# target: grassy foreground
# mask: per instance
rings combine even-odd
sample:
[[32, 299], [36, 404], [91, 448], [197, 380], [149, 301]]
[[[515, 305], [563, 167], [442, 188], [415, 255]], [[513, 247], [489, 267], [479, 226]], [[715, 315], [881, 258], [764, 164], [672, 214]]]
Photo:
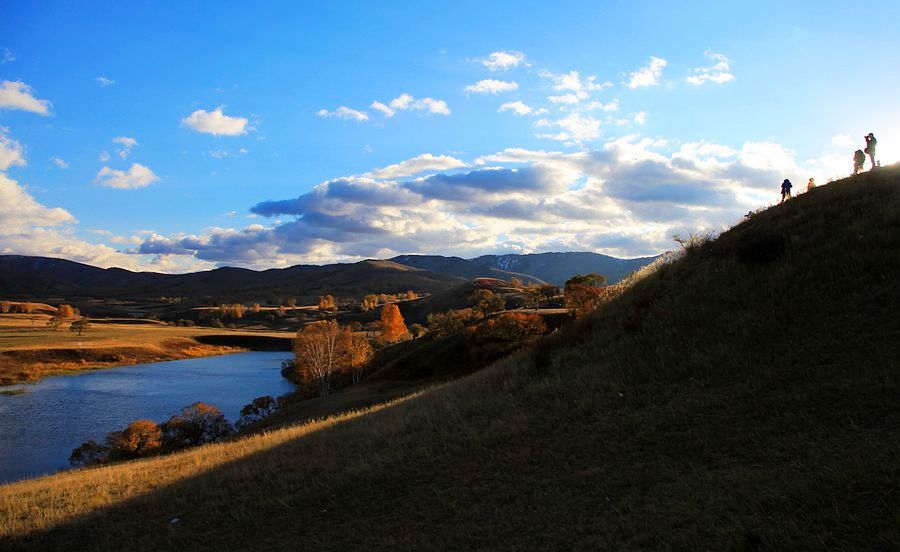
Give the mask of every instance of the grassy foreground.
[[11, 549], [170, 550], [444, 550], [449, 549], [544, 550], [598, 549], [805, 550], [838, 549], [891, 550], [900, 547], [900, 300], [895, 286], [900, 274], [900, 170], [892, 168], [837, 182], [756, 215], [709, 243], [690, 248], [684, 257], [637, 281], [599, 313], [472, 376], [373, 408], [161, 458], [46, 477], [0, 487], [0, 547]]
[[174, 327], [148, 320], [124, 320], [118, 322], [93, 321], [89, 329], [80, 336], [67, 330], [54, 331], [45, 327], [50, 314], [0, 314], [0, 386], [35, 381], [46, 376], [97, 368], [225, 354], [252, 349], [252, 339], [283, 338], [287, 349], [294, 334], [288, 332], [249, 332], [193, 327]]

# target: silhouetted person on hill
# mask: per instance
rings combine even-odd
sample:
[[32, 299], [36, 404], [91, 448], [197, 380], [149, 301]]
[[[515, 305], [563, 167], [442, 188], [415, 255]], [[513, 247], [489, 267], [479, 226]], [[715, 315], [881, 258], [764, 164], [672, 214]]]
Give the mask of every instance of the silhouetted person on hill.
[[791, 199], [791, 190], [792, 186], [791, 182], [786, 178], [781, 185], [781, 193], [782, 197], [781, 201], [782, 203], [787, 199]]
[[808, 182], [807, 191], [808, 192], [815, 188], [816, 186], [816, 182], [815, 184], [814, 178], [810, 178]]
[[870, 132], [865, 138], [867, 144], [864, 153], [868, 154], [871, 161], [872, 169], [876, 168], [876, 163], [875, 156], [877, 141], [873, 133]]
[[865, 155], [862, 150], [857, 149], [854, 154], [854, 170], [853, 174], [855, 175], [862, 171], [865, 161]]

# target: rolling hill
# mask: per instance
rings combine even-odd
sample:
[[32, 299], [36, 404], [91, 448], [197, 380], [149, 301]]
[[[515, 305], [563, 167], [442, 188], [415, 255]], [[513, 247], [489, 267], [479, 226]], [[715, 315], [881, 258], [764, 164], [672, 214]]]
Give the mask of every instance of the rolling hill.
[[0, 545], [6, 549], [177, 550], [374, 550], [637, 550], [894, 550], [900, 548], [900, 296], [900, 167], [895, 166], [827, 185], [753, 215], [714, 240], [689, 243], [680, 258], [650, 268], [624, 282], [624, 291], [599, 311], [474, 375], [371, 408], [165, 457], [67, 473], [0, 487]]

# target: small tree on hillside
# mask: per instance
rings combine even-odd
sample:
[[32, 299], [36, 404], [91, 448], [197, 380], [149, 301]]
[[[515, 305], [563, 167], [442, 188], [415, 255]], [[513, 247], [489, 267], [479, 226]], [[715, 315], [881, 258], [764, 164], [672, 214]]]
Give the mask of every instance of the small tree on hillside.
[[318, 307], [319, 311], [324, 312], [332, 312], [337, 311], [337, 307], [335, 299], [332, 295], [326, 295], [319, 298], [319, 302]]
[[565, 303], [575, 317], [579, 318], [599, 307], [603, 293], [606, 277], [595, 273], [591, 273], [586, 275], [576, 275], [566, 281], [564, 291]]
[[47, 322], [48, 327], [55, 331], [60, 331], [64, 320], [64, 318], [58, 313], [52, 316]]
[[167, 446], [177, 449], [218, 441], [233, 432], [232, 426], [216, 406], [198, 402], [182, 409], [181, 413], [169, 419], [163, 426], [164, 440]]
[[278, 408], [278, 402], [273, 396], [264, 396], [256, 398], [250, 403], [244, 406], [240, 412], [240, 418], [237, 424], [239, 428], [264, 418], [275, 412]]
[[161, 428], [153, 421], [146, 419], [140, 419], [131, 423], [122, 431], [115, 431], [108, 434], [106, 438], [106, 444], [110, 451], [110, 459], [128, 459], [148, 456], [156, 454], [161, 450], [163, 433]]
[[294, 344], [295, 366], [301, 381], [309, 382], [317, 387], [320, 396], [326, 396], [330, 393], [331, 385], [331, 378], [338, 362], [340, 339], [340, 329], [338, 323], [332, 320], [310, 324], [299, 330]]
[[57, 315], [64, 319], [70, 319], [75, 317], [77, 311], [72, 306], [65, 304], [60, 304], [57, 309]]
[[77, 336], [81, 336], [84, 331], [88, 329], [90, 325], [88, 319], [84, 317], [81, 317], [70, 324], [69, 331], [77, 332]]
[[351, 378], [354, 384], [358, 384], [362, 379], [369, 362], [373, 356], [374, 352], [368, 340], [363, 335], [355, 334], [346, 326], [342, 331], [341, 340], [341, 348], [345, 358], [345, 368], [351, 374]]
[[469, 299], [470, 306], [483, 317], [490, 314], [504, 310], [505, 306], [505, 299], [499, 294], [487, 289], [477, 289], [471, 295]]

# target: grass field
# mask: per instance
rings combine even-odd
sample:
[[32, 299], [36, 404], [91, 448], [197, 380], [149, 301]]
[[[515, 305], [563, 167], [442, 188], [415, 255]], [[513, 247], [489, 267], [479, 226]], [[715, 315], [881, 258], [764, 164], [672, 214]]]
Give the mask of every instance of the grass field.
[[169, 456], [45, 477], [0, 487], [0, 546], [12, 550], [696, 550], [895, 550], [900, 548], [900, 313], [900, 170], [895, 167], [830, 184], [757, 214], [711, 242], [691, 244], [681, 258], [637, 280], [599, 312], [474, 375], [376, 406]]
[[82, 336], [68, 330], [68, 324], [64, 325], [62, 331], [54, 331], [46, 326], [50, 314], [0, 314], [0, 385], [35, 381], [47, 375], [96, 368], [230, 353], [248, 349], [240, 339], [245, 336], [252, 338], [265, 337], [291, 339], [294, 333], [168, 326], [152, 320], [94, 320]]

